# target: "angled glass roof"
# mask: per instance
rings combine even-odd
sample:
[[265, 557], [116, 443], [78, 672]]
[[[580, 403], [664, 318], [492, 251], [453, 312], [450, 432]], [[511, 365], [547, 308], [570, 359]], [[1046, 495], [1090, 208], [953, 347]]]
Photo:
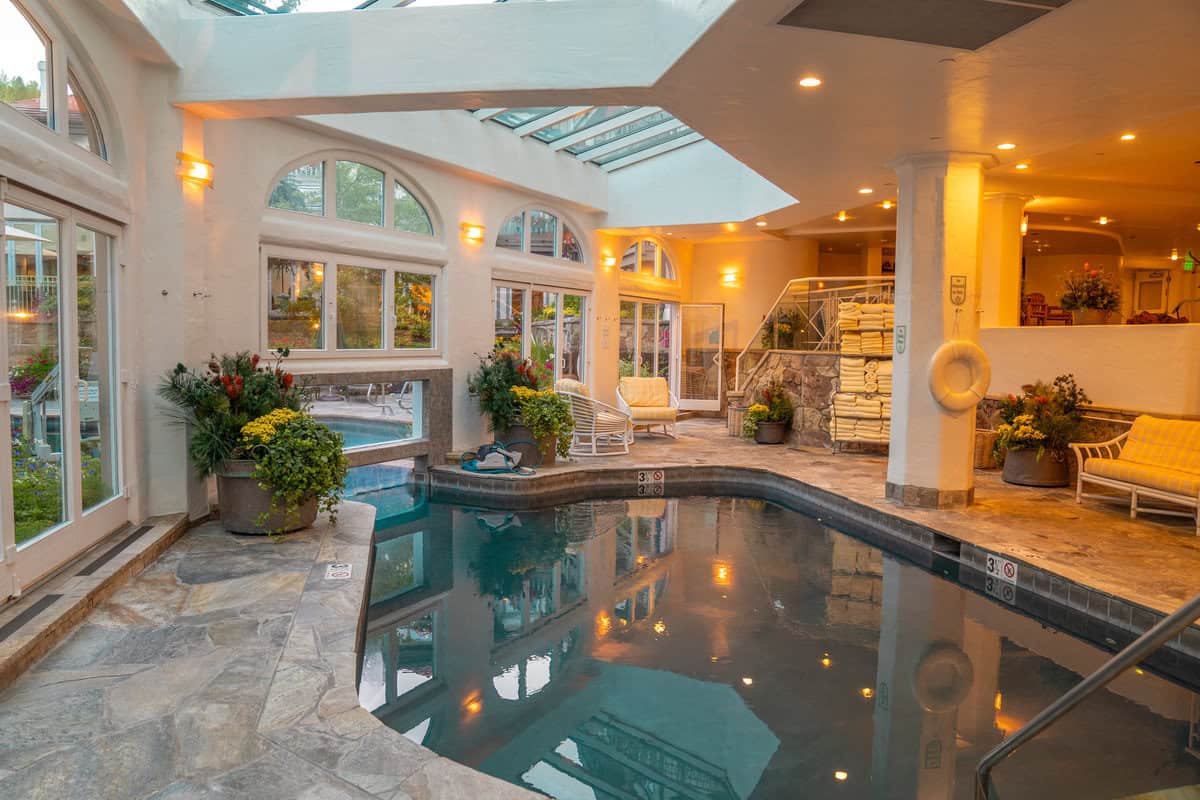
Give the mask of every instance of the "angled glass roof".
[[375, 9], [414, 6], [436, 6], [478, 4], [500, 2], [524, 2], [529, 0], [207, 0], [211, 4], [238, 14], [247, 15], [336, 11], [370, 8]]
[[555, 150], [561, 150], [583, 161], [596, 164], [607, 171], [613, 171], [702, 140], [703, 136], [666, 111], [655, 107], [629, 106], [565, 106], [561, 107], [503, 108], [478, 109], [472, 112], [477, 119], [499, 123], [521, 136], [529, 136], [545, 143]]

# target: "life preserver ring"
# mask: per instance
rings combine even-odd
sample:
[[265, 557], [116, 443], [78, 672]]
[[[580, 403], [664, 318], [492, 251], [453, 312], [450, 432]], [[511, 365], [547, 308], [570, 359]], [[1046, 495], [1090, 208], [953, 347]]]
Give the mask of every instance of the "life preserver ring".
[[944, 713], [954, 710], [965, 700], [973, 683], [973, 666], [967, 655], [956, 645], [950, 642], [943, 641], [931, 644], [919, 662], [913, 678], [914, 693], [921, 706], [930, 713]]
[[[958, 339], [948, 341], [939, 347], [930, 361], [928, 378], [930, 392], [937, 403], [948, 411], [961, 412], [975, 407], [985, 396], [991, 377], [990, 364], [984, 351], [973, 341]], [[948, 384], [947, 375], [950, 364], [960, 362], [968, 368], [973, 378], [971, 385], [966, 390], [955, 390]]]

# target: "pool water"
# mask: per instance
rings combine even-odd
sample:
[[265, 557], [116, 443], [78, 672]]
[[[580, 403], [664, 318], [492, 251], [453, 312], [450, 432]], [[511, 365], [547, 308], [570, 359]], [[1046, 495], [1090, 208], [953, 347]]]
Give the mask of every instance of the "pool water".
[[[428, 502], [418, 496], [406, 518], [379, 525], [359, 699], [391, 728], [447, 757], [561, 800], [741, 800], [773, 798], [970, 799], [977, 759], [1107, 658], [1099, 649], [802, 515], [763, 501], [721, 497], [585, 502], [532, 511], [498, 511]], [[1200, 784], [1200, 761], [1187, 750], [1196, 706], [1192, 690], [1145, 672], [1125, 675], [999, 767], [993, 777], [1004, 800], [1133, 798], [1141, 793]]]
[[334, 431], [342, 434], [347, 448], [378, 444], [411, 438], [412, 434], [412, 423], [407, 421], [394, 421], [384, 418], [376, 420], [331, 416], [319, 416], [317, 421]]

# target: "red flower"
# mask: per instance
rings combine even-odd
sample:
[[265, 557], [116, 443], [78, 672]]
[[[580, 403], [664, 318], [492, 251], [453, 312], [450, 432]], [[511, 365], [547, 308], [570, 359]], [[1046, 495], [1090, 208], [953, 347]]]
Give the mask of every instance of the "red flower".
[[1034, 398], [1036, 403], [1043, 406], [1047, 405], [1049, 401], [1049, 398], [1042, 396], [1038, 396]]
[[283, 377], [283, 385], [285, 390], [289, 390], [293, 384], [294, 376], [290, 373], [285, 373]]
[[252, 368], [256, 368], [260, 360], [259, 355], [255, 354], [251, 357], [251, 364]]
[[1018, 401], [1015, 395], [1010, 393], [1011, 394], [1008, 394], [1007, 398], [1010, 403], [1014, 403]]

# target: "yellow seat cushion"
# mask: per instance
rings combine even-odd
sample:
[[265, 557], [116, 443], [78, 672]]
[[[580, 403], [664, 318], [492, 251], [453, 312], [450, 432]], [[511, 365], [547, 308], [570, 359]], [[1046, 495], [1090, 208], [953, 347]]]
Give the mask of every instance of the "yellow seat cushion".
[[640, 424], [650, 422], [658, 423], [659, 422], [671, 423], [675, 422], [677, 415], [676, 409], [669, 406], [663, 407], [644, 407], [631, 407], [631, 417], [634, 424]]
[[1085, 473], [1191, 497], [1200, 497], [1200, 474], [1126, 460], [1122, 457], [1117, 459], [1103, 458], [1089, 458], [1085, 464]]
[[555, 392], [563, 392], [576, 394], [585, 397], [590, 397], [590, 393], [586, 384], [576, 380], [564, 378], [557, 381], [554, 385]]
[[1200, 475], [1200, 422], [1164, 419], [1143, 415], [1135, 419], [1119, 457], [1121, 461], [1148, 465]]
[[660, 377], [622, 377], [619, 382], [619, 391], [626, 404], [632, 408], [645, 407], [670, 407], [669, 389], [666, 380]]

